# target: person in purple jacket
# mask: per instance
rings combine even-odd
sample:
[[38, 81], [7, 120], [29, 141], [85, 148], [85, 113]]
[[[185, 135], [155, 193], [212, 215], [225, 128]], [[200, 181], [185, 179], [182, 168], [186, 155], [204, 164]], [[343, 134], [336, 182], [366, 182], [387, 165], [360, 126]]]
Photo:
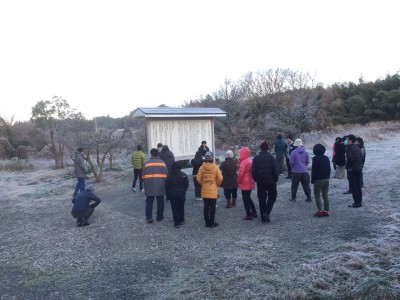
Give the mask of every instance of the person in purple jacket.
[[307, 166], [309, 163], [309, 156], [306, 150], [304, 149], [302, 139], [296, 139], [293, 146], [297, 147], [291, 154], [290, 159], [290, 163], [292, 174], [291, 197], [290, 201], [296, 202], [296, 195], [299, 184], [300, 182], [302, 186], [306, 197], [306, 202], [312, 202], [311, 196], [310, 181], [310, 177], [307, 171]]

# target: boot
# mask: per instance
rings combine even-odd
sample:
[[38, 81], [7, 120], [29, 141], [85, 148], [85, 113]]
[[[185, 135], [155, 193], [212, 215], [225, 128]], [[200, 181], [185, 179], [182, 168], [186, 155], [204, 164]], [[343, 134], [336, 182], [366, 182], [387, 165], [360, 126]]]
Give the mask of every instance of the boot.
[[226, 199], [227, 203], [228, 204], [224, 207], [227, 208], [232, 208], [231, 201], [231, 199]]
[[232, 198], [232, 202], [231, 206], [234, 207], [236, 206], [236, 198]]

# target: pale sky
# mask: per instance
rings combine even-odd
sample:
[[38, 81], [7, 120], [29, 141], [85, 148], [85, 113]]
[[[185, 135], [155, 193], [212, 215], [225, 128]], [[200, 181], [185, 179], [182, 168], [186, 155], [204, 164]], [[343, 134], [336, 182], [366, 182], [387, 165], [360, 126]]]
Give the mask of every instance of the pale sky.
[[312, 0], [259, 0], [204, 0], [200, 1], [178, 0], [1, 0], [0, 5], [0, 116], [8, 120], [21, 121], [30, 119], [32, 107], [39, 101], [51, 99], [55, 95], [60, 96], [87, 118], [98, 116], [124, 117], [137, 107], [154, 107], [159, 105], [180, 106], [185, 102], [216, 91], [226, 78], [237, 81], [243, 74], [278, 67], [316, 74], [317, 80], [326, 86], [335, 82], [357, 81], [361, 75], [370, 82], [400, 70], [400, 43], [399, 38], [400, 22], [398, 1]]

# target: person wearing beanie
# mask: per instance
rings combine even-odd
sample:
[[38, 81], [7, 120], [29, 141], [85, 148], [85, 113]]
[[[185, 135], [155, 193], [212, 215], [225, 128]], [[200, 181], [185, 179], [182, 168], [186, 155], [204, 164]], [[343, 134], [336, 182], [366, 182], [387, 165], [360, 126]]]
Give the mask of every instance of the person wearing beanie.
[[283, 173], [283, 164], [284, 162], [287, 145], [283, 139], [281, 134], [280, 133], [277, 137], [274, 147], [274, 150], [277, 164], [278, 172], [281, 176]]
[[159, 153], [157, 149], [153, 148], [150, 152], [151, 156], [144, 166], [142, 174], [143, 175], [144, 189], [146, 197], [146, 217], [148, 223], [153, 223], [152, 215], [154, 198], [158, 199], [157, 200], [157, 221], [163, 220], [164, 206], [164, 196], [166, 193], [165, 184], [168, 174], [168, 170], [166, 166], [164, 161], [159, 158]]
[[142, 193], [143, 191], [143, 184], [142, 173], [144, 166], [146, 162], [146, 155], [143, 153], [141, 144], [140, 146], [139, 144], [136, 151], [132, 154], [131, 159], [132, 164], [134, 173], [134, 176], [132, 185], [132, 189], [135, 193], [137, 191], [136, 188], [136, 183], [139, 178], [139, 188]]
[[225, 157], [225, 161], [220, 165], [220, 169], [223, 177], [223, 181], [221, 185], [224, 190], [224, 195], [226, 199], [227, 203], [226, 208], [231, 208], [236, 205], [237, 193], [238, 181], [238, 177], [237, 173], [238, 169], [238, 165], [237, 160], [233, 158], [233, 153], [231, 150], [227, 150]]
[[171, 167], [171, 173], [168, 177], [166, 181], [166, 191], [170, 196], [170, 200], [172, 212], [174, 223], [175, 228], [179, 228], [179, 226], [183, 225], [185, 220], [185, 215], [184, 208], [186, 197], [186, 192], [188, 188], [189, 184], [188, 176], [183, 172], [181, 170], [181, 166], [179, 162], [174, 162]]
[[[77, 226], [81, 227], [89, 225], [88, 220], [93, 213], [95, 208], [101, 203], [101, 199], [93, 193], [94, 191], [94, 184], [88, 184], [85, 191], [78, 194], [72, 201], [73, 207], [71, 211], [71, 215], [75, 218], [77, 218]], [[93, 201], [92, 205], [90, 203]]]
[[239, 150], [239, 164], [238, 185], [241, 190], [243, 202], [246, 214], [245, 220], [251, 220], [255, 217], [257, 217], [257, 214], [255, 206], [251, 196], [252, 189], [256, 188], [254, 182], [252, 175], [252, 160], [250, 157], [251, 153], [249, 147], [244, 147]]
[[270, 222], [270, 215], [277, 197], [277, 182], [279, 178], [279, 174], [278, 172], [275, 158], [268, 152], [268, 143], [265, 141], [261, 143], [260, 148], [261, 152], [253, 159], [252, 166], [252, 176], [254, 180], [257, 184], [257, 194], [258, 198], [261, 217], [262, 222]]
[[73, 194], [73, 198], [75, 198], [79, 192], [81, 192], [85, 191], [85, 180], [87, 177], [87, 173], [84, 161], [84, 149], [82, 148], [78, 148], [74, 153], [74, 174], [77, 179], [77, 183]]
[[205, 226], [212, 228], [217, 227], [219, 224], [215, 222], [216, 203], [218, 196], [218, 188], [221, 184], [223, 180], [222, 174], [220, 170], [214, 161], [214, 154], [211, 152], [207, 152], [205, 155], [203, 164], [200, 168], [197, 174], [197, 180], [201, 186], [201, 197], [203, 198], [204, 206], [203, 215], [204, 213]]
[[199, 169], [202, 165], [204, 161], [203, 160], [203, 156], [200, 150], [195, 153], [195, 157], [191, 160], [192, 172], [194, 186], [195, 196], [195, 200], [202, 201], [201, 194], [201, 187], [196, 178]]
[[[311, 182], [314, 186], [314, 196], [318, 211], [315, 215], [318, 217], [329, 216], [329, 201], [328, 197], [329, 187], [329, 180], [331, 172], [330, 162], [328, 156], [324, 155], [326, 148], [321, 144], [316, 144], [313, 148], [313, 152], [315, 156], [313, 157], [312, 161], [311, 178]], [[322, 193], [322, 197], [324, 202], [323, 209], [321, 203], [321, 191]]]
[[309, 163], [309, 156], [306, 150], [304, 149], [302, 139], [296, 139], [293, 145], [297, 147], [292, 153], [290, 158], [290, 162], [292, 174], [291, 197], [290, 201], [296, 202], [296, 196], [299, 184], [301, 183], [303, 189], [306, 196], [306, 202], [312, 202], [311, 196], [310, 181], [310, 177], [307, 171], [307, 167]]
[[361, 179], [363, 167], [363, 159], [360, 147], [356, 144], [356, 137], [350, 133], [347, 137], [348, 144], [345, 149], [346, 155], [346, 168], [351, 174], [349, 178], [351, 190], [354, 202], [351, 206], [350, 204], [349, 207], [356, 208], [362, 207], [362, 196]]
[[203, 157], [204, 157], [207, 152], [210, 152], [210, 150], [208, 146], [207, 147], [207, 143], [206, 141], [202, 141], [200, 147], [199, 146], [198, 151], [200, 151], [201, 152]]

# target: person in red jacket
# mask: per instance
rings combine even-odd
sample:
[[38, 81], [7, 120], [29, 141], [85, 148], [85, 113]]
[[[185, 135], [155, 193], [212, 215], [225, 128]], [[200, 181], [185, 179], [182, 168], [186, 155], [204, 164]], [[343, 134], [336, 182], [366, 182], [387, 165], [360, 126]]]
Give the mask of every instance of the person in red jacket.
[[241, 190], [244, 207], [246, 211], [246, 215], [245, 220], [251, 220], [255, 217], [257, 217], [256, 209], [253, 201], [251, 198], [251, 193], [255, 186], [254, 181], [252, 175], [252, 160], [250, 157], [250, 149], [247, 147], [243, 147], [238, 151], [239, 155], [239, 164], [238, 185]]

